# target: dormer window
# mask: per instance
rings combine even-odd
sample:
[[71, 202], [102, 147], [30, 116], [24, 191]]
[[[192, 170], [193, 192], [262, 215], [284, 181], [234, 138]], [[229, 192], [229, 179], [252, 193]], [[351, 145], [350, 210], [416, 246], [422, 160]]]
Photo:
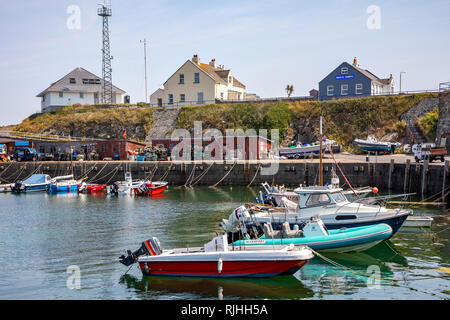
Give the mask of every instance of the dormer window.
[[345, 75], [348, 74], [348, 68], [346, 67], [342, 67], [341, 70], [341, 74]]
[[76, 79], [74, 78], [70, 78], [70, 82], [71, 84], [75, 84], [76, 83]]

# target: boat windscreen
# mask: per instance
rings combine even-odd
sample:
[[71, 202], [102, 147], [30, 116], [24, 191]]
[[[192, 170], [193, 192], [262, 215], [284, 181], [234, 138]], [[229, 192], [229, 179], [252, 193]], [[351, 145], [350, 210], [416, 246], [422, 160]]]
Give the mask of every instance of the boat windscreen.
[[346, 201], [346, 199], [344, 195], [340, 192], [334, 192], [336, 193], [331, 193], [331, 196], [335, 202], [339, 202]]

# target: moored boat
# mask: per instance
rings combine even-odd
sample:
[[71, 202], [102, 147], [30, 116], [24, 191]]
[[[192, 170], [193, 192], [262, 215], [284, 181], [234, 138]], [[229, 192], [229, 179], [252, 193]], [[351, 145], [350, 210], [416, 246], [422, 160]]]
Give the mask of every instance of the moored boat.
[[144, 184], [144, 181], [133, 181], [132, 179], [131, 172], [126, 172], [125, 175], [125, 180], [123, 181], [117, 181], [107, 188], [107, 192], [110, 194], [119, 195], [131, 195], [134, 193], [134, 189], [139, 187]]
[[16, 181], [15, 183], [11, 185], [11, 191], [15, 193], [33, 192], [40, 191], [45, 191], [49, 188], [51, 183], [51, 179], [49, 175], [43, 174], [34, 174], [23, 181], [21, 180]]
[[138, 262], [143, 275], [172, 276], [195, 277], [267, 277], [285, 274], [293, 274], [314, 257], [311, 249], [306, 247], [284, 246], [280, 249], [256, 250], [229, 250], [226, 234], [215, 238], [203, 247], [195, 248], [186, 248], [167, 250], [162, 250], [157, 238], [153, 238], [142, 243], [142, 247], [132, 253], [129, 249], [126, 256], [122, 255], [119, 261], [126, 266]]
[[79, 182], [73, 179], [73, 175], [67, 175], [69, 176], [65, 176], [57, 177], [52, 179], [51, 182], [50, 186], [48, 190], [51, 193], [64, 193], [77, 192], [78, 190], [78, 186]]
[[345, 228], [349, 228], [366, 226], [383, 223], [388, 224], [392, 229], [392, 237], [396, 233], [406, 220], [408, 216], [412, 214], [412, 210], [399, 208], [393, 209], [388, 209], [382, 205], [371, 204], [372, 198], [358, 199], [350, 203], [343, 193], [343, 189], [331, 186], [320, 187], [300, 187], [289, 193], [281, 193], [279, 199], [275, 198], [273, 203], [266, 204], [250, 204], [237, 208], [229, 217], [229, 219], [224, 219], [221, 224], [222, 228], [226, 231], [232, 230], [237, 224], [239, 220], [247, 222], [256, 221], [262, 223], [271, 222], [274, 229], [281, 229], [281, 225], [284, 221], [288, 221], [291, 227], [300, 222], [306, 222], [312, 217], [320, 216], [328, 230]]
[[83, 182], [84, 183], [79, 184], [78, 187], [78, 192], [80, 193], [84, 192], [89, 193], [101, 193], [105, 191], [107, 187], [107, 185], [105, 184], [87, 184]]
[[140, 196], [152, 196], [160, 194], [164, 191], [168, 183], [163, 181], [153, 181], [155, 182], [149, 181], [145, 181], [145, 182], [134, 188], [133, 189], [135, 195]]
[[[238, 240], [232, 243], [233, 246], [247, 246], [253, 250], [269, 248], [273, 246], [286, 245], [292, 244], [296, 246], [301, 245], [306, 245], [312, 249], [317, 251], [334, 252], [342, 253], [347, 252], [358, 252], [366, 250], [389, 238], [392, 233], [392, 229], [389, 225], [383, 224], [378, 224], [369, 226], [328, 230], [320, 219], [314, 217], [311, 221], [302, 226], [298, 225], [292, 231], [288, 222], [284, 222], [282, 226], [282, 230], [272, 230], [270, 222], [263, 225], [248, 224], [240, 230], [252, 230], [251, 235], [261, 234], [259, 228], [264, 230], [262, 237], [250, 237], [247, 233], [242, 240]], [[234, 236], [229, 233], [229, 237]]]
[[0, 193], [12, 192], [11, 191], [11, 186], [14, 184], [3, 184], [1, 185], [0, 186]]

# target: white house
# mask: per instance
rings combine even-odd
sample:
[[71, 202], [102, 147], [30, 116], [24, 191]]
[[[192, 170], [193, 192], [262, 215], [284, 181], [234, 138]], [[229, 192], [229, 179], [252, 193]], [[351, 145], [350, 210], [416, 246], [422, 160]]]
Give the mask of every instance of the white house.
[[[89, 105], [93, 105], [102, 103], [101, 99], [103, 90], [103, 79], [88, 71], [80, 67], [78, 67], [59, 80], [53, 83], [46, 89], [36, 96], [41, 98], [41, 112], [49, 112], [62, 107], [76, 104]], [[123, 97], [126, 92], [114, 86], [112, 86], [113, 94], [112, 98], [114, 103], [123, 103]]]
[[192, 60], [187, 60], [164, 84], [164, 89], [157, 89], [150, 97], [150, 103], [154, 106], [179, 106], [197, 104], [215, 103], [216, 100], [231, 100], [236, 101], [253, 100], [258, 97], [254, 94], [246, 96], [246, 86], [239, 81], [232, 73], [230, 69], [224, 69], [224, 67], [217, 64], [215, 59], [212, 59], [209, 64], [201, 63], [198, 55], [194, 55]]

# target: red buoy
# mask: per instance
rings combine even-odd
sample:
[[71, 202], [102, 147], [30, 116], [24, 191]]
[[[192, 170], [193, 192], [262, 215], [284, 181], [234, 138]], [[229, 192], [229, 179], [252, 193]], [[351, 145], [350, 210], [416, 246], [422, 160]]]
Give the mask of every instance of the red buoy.
[[378, 188], [377, 187], [373, 187], [372, 190], [372, 191], [374, 194], [378, 193]]

